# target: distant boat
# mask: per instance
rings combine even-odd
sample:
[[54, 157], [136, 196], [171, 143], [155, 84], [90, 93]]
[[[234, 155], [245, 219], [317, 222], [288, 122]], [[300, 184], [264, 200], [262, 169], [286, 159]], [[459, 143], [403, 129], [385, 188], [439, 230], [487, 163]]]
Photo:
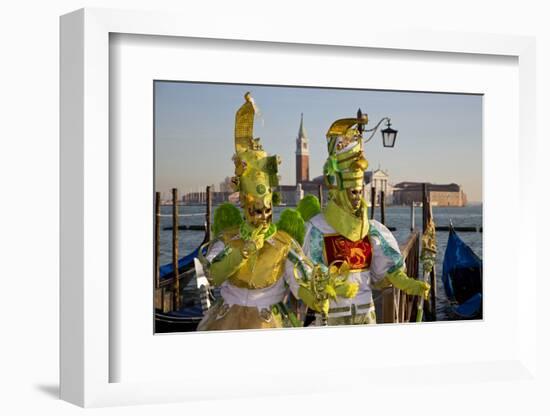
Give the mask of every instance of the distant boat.
[[482, 316], [482, 280], [483, 268], [482, 261], [472, 250], [469, 246], [462, 241], [455, 231], [451, 223], [447, 246], [444, 257], [443, 263], [442, 280], [447, 297], [451, 303], [452, 312], [459, 318], [464, 319], [480, 319]]

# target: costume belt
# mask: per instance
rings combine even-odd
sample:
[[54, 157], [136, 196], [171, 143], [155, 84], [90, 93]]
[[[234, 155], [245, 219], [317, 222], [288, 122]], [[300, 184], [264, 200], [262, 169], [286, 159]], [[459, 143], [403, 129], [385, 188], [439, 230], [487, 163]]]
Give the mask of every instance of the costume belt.
[[375, 305], [373, 301], [369, 303], [356, 305], [352, 304], [349, 306], [330, 308], [328, 312], [330, 314], [349, 312], [353, 315], [357, 313], [362, 313], [358, 311], [360, 311], [367, 310], [373, 308]]

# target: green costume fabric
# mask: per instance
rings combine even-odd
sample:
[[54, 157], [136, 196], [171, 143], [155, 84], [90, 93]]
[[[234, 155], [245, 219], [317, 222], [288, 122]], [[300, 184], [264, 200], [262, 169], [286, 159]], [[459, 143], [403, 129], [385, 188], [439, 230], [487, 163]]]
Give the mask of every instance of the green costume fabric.
[[305, 232], [305, 223], [299, 211], [294, 209], [288, 208], [281, 213], [280, 218], [276, 225], [277, 225], [277, 229], [284, 231], [297, 241], [301, 245], [303, 244]]
[[216, 208], [214, 212], [212, 231], [214, 236], [218, 235], [226, 229], [235, 226], [239, 225], [243, 222], [243, 218], [241, 213], [239, 209], [234, 205], [230, 203], [223, 203]]
[[404, 269], [401, 268], [387, 274], [384, 278], [376, 287], [383, 287], [391, 285], [403, 291], [408, 295], [421, 296], [427, 300], [429, 296], [430, 286], [428, 283], [408, 277]]
[[217, 286], [221, 284], [226, 280], [245, 264], [246, 260], [238, 250], [228, 250], [221, 256], [214, 258], [209, 268], [210, 278], [212, 279], [212, 283]]
[[321, 208], [319, 200], [314, 195], [308, 194], [298, 203], [296, 210], [298, 211], [305, 222], [309, 221], [313, 217], [321, 212]]

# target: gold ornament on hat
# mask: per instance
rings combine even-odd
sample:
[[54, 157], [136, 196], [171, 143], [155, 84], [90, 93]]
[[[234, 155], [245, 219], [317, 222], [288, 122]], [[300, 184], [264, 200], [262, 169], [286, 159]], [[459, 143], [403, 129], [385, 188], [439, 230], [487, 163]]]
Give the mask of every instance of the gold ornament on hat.
[[233, 159], [235, 166], [235, 177], [231, 179], [236, 191], [240, 191], [240, 199], [243, 207], [254, 205], [271, 206], [273, 197], [272, 188], [278, 186], [278, 167], [280, 160], [278, 156], [268, 156], [260, 142], [260, 138], [253, 138], [254, 120], [257, 108], [251, 95], [248, 91], [244, 96], [245, 102], [236, 113], [235, 126], [235, 152]]

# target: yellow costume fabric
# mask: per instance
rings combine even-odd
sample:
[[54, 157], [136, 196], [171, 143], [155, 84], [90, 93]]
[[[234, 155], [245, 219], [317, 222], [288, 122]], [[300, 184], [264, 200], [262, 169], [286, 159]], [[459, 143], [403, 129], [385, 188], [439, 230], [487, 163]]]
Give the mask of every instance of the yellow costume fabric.
[[[299, 263], [309, 272], [308, 266], [304, 261], [304, 255], [297, 243], [285, 232], [278, 230], [265, 241], [254, 257], [242, 258], [241, 249], [245, 243], [240, 236], [238, 227], [234, 227], [223, 233], [213, 241], [205, 258], [201, 260], [206, 267], [205, 272], [216, 286], [220, 286], [221, 300], [209, 310], [199, 325], [198, 330], [221, 330], [267, 328], [278, 328], [291, 325], [290, 319], [281, 312], [278, 304], [283, 301], [288, 289], [298, 298], [315, 310], [328, 309], [328, 301], [320, 303], [312, 293], [295, 279], [295, 264]], [[345, 295], [349, 294], [349, 288], [343, 286], [335, 288]]]
[[[291, 237], [284, 232], [278, 231], [273, 235], [271, 244], [263, 244], [255, 256], [245, 259], [240, 254], [245, 242], [239, 236], [238, 229], [233, 229], [227, 231], [222, 234], [221, 239], [232, 252], [237, 254], [240, 261], [233, 262], [238, 266], [234, 269], [232, 268], [233, 261], [230, 254], [227, 258], [228, 266], [224, 271], [228, 280], [234, 285], [241, 288], [255, 289], [259, 289], [267, 287], [275, 283], [281, 276], [283, 272], [285, 264], [284, 264], [291, 245]], [[216, 267], [218, 263], [213, 263], [212, 270]], [[220, 278], [215, 280], [221, 284]], [[220, 271], [216, 274], [224, 273]], [[223, 260], [219, 263], [223, 264]]]
[[284, 321], [279, 311], [275, 308], [266, 308], [259, 310], [256, 306], [249, 307], [235, 304], [230, 306], [222, 302], [218, 302], [211, 308], [206, 316], [198, 326], [197, 330], [201, 331], [208, 330], [254, 329], [281, 328], [284, 326]]
[[351, 208], [346, 195], [346, 191], [331, 190], [330, 193], [331, 198], [327, 204], [324, 213], [326, 221], [341, 235], [354, 242], [361, 240], [368, 234], [369, 226], [367, 206], [364, 200], [362, 202], [360, 217], [351, 212]]

